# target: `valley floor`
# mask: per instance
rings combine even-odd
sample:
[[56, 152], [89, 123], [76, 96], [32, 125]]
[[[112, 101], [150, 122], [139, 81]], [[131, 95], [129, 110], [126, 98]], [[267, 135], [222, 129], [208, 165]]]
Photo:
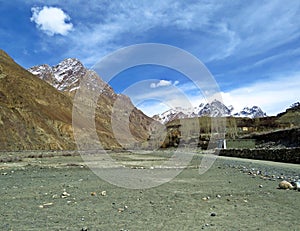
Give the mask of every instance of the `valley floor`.
[[[199, 154], [194, 157], [189, 167], [170, 182], [154, 188], [138, 190], [121, 188], [110, 184], [101, 179], [86, 167], [80, 156], [62, 156], [38, 158], [23, 158], [21, 162], [0, 163], [0, 230], [90, 230], [235, 230], [300, 230], [299, 218], [300, 214], [300, 192], [293, 190], [282, 190], [276, 189], [281, 178], [292, 179], [298, 179], [300, 174], [300, 165], [240, 159], [225, 157], [219, 157], [212, 167], [205, 173], [200, 176], [197, 168], [203, 155]], [[162, 152], [151, 156], [143, 154], [143, 158], [129, 153], [112, 153], [113, 158], [133, 166], [153, 164], [157, 164], [170, 154]]]

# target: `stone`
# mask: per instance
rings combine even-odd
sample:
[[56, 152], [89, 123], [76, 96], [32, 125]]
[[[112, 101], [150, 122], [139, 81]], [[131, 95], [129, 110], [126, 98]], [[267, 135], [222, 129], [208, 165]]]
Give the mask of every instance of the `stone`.
[[296, 190], [300, 191], [300, 181], [293, 181], [295, 182], [291, 182], [291, 183], [295, 190]]
[[281, 189], [294, 189], [293, 185], [289, 182], [285, 180], [283, 181], [281, 181], [278, 186], [280, 190]]
[[213, 217], [217, 215], [215, 212], [213, 212], [209, 215], [213, 216]]
[[95, 192], [91, 192], [91, 196], [96, 196], [98, 194]]
[[52, 206], [53, 204], [51, 201], [50, 203], [46, 203], [42, 205], [39, 206], [39, 208], [46, 208]]
[[102, 191], [101, 194], [101, 196], [106, 196], [107, 195], [106, 191]]
[[203, 201], [207, 201], [211, 198], [208, 196], [204, 197], [202, 199]]
[[61, 194], [61, 198], [65, 198], [70, 196], [70, 194], [65, 191]]

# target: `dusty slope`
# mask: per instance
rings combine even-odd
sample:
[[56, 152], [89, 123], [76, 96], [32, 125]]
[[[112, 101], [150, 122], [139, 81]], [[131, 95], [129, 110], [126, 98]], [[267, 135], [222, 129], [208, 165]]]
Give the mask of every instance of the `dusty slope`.
[[4, 51], [0, 51], [0, 67], [1, 72], [0, 85], [0, 150], [7, 150], [30, 149], [74, 149], [75, 147], [72, 137], [71, 123], [72, 121], [72, 103], [70, 99], [42, 80], [38, 79], [14, 62]]
[[[60, 149], [67, 150], [76, 148], [73, 135], [72, 118], [73, 97], [59, 91], [49, 84], [30, 73], [17, 64], [4, 51], [0, 50], [0, 150], [13, 150]], [[103, 95], [99, 98], [96, 110], [96, 126], [98, 135], [105, 148], [119, 148], [120, 146], [114, 137], [111, 125], [111, 114], [114, 103], [118, 96], [108, 85], [107, 87], [109, 94]], [[153, 120], [146, 116], [140, 111], [134, 108], [130, 116], [130, 131], [137, 140], [145, 140], [148, 136], [148, 128]], [[122, 95], [125, 104], [132, 106], [131, 101]], [[129, 134], [120, 134], [126, 137]]]

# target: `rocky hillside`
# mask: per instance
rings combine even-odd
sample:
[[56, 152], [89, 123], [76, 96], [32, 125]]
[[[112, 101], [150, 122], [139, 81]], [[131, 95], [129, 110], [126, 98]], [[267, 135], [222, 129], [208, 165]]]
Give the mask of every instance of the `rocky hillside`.
[[[21, 67], [10, 58], [10, 56], [0, 49], [0, 150], [33, 150], [38, 149], [51, 150], [65, 150], [76, 149], [73, 135], [72, 120], [73, 97], [79, 85], [79, 81], [85, 73], [89, 71], [76, 59], [67, 59], [54, 67], [43, 65], [36, 67], [30, 68], [31, 73]], [[118, 95], [94, 73], [89, 76], [96, 82], [105, 86], [105, 93], [100, 96], [97, 102], [95, 120], [97, 133], [101, 142], [106, 149], [122, 147], [115, 138], [112, 130], [111, 121], [112, 109], [115, 101], [120, 98], [132, 109], [129, 116], [130, 125], [129, 123], [130, 130], [133, 136], [138, 142], [147, 139], [149, 135], [149, 126], [154, 121], [135, 108], [127, 97]], [[121, 134], [126, 141], [128, 134]], [[40, 78], [32, 74], [38, 74]], [[69, 92], [74, 92], [71, 96]]]
[[71, 99], [67, 97], [48, 84], [44, 81], [37, 78], [14, 62], [4, 51], [0, 50], [0, 105], [0, 150], [45, 149], [74, 149], [75, 145], [72, 135], [72, 103]]

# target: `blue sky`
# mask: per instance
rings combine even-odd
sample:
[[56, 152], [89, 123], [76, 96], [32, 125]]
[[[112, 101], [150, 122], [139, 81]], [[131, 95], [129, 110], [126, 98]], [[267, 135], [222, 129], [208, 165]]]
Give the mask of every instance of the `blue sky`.
[[[105, 56], [116, 50], [130, 45], [142, 43], [161, 43], [171, 45], [185, 50], [195, 56], [202, 61], [212, 74], [219, 86], [225, 105], [233, 105], [237, 111], [246, 106], [258, 105], [271, 116], [280, 112], [293, 103], [299, 101], [300, 77], [300, 1], [197, 1], [193, 0], [181, 1], [172, 0], [158, 1], [103, 1], [99, 0], [81, 1], [66, 1], [0, 0], [0, 48], [6, 51], [21, 65], [26, 68], [36, 65], [46, 63], [53, 66], [67, 57], [75, 57], [81, 60], [86, 67], [91, 67]], [[159, 66], [145, 66], [131, 69], [121, 73], [114, 79], [110, 83], [117, 92], [123, 92], [134, 83], [144, 80], [157, 79], [136, 94], [148, 94], [154, 91], [161, 96], [174, 94], [172, 101], [139, 103], [139, 107], [149, 115], [161, 112], [167, 108], [180, 105], [174, 104], [176, 97], [176, 92], [169, 91], [170, 86], [180, 89], [185, 93], [194, 107], [204, 100], [200, 92], [183, 76], [179, 73]], [[133, 90], [130, 96], [135, 97]]]

